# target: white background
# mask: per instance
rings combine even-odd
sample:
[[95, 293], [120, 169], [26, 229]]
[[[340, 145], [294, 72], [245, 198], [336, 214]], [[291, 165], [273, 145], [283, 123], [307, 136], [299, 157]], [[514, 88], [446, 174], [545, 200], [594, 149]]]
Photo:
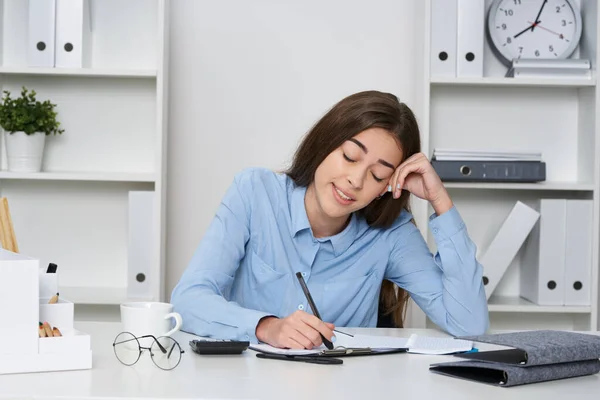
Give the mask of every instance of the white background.
[[422, 73], [422, 56], [418, 56], [420, 43], [414, 35], [422, 33], [423, 14], [419, 0], [302, 0], [202, 0], [177, 0], [171, 2], [170, 75], [170, 101], [168, 142], [167, 289], [169, 297], [209, 224], [220, 201], [236, 172], [250, 165], [279, 169], [286, 167], [301, 138], [334, 103], [354, 92], [370, 89], [392, 92], [419, 113], [419, 92], [423, 87], [416, 76]]

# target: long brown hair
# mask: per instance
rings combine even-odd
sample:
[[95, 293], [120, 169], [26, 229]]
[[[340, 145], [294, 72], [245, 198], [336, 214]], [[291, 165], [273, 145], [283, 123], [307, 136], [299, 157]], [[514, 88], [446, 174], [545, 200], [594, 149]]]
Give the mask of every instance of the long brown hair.
[[[303, 139], [294, 156], [291, 167], [285, 172], [299, 186], [308, 187], [314, 180], [315, 173], [318, 167], [329, 154], [348, 140], [366, 129], [377, 127], [388, 131], [396, 140], [403, 153], [402, 161], [420, 151], [420, 133], [416, 119], [411, 109], [393, 94], [376, 91], [365, 91], [350, 95], [333, 106], [312, 128]], [[370, 226], [385, 228], [391, 226], [403, 210], [410, 211], [409, 203], [410, 193], [403, 190], [399, 199], [393, 199], [392, 193], [387, 193], [357, 212], [358, 216], [363, 217]], [[391, 315], [394, 323], [397, 327], [402, 327], [409, 297], [405, 290], [384, 279], [381, 288], [379, 303], [384, 315]]]

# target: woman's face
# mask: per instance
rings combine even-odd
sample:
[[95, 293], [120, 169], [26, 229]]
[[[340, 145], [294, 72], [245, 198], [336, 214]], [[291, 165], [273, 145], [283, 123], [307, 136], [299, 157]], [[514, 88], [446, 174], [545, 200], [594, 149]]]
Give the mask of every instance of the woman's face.
[[338, 148], [329, 154], [316, 170], [314, 184], [315, 196], [319, 207], [324, 214], [332, 218], [343, 217], [366, 206], [382, 193], [386, 191], [389, 180], [401, 162], [402, 154], [396, 141], [389, 132], [381, 128], [370, 128], [360, 133], [344, 143]]

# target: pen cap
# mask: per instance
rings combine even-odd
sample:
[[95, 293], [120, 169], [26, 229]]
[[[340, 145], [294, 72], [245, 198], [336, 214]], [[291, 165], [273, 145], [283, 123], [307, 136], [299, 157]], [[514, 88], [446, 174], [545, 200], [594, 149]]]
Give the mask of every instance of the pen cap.
[[57, 271], [57, 264], [53, 263], [49, 263], [48, 267], [46, 271], [48, 273], [56, 273]]

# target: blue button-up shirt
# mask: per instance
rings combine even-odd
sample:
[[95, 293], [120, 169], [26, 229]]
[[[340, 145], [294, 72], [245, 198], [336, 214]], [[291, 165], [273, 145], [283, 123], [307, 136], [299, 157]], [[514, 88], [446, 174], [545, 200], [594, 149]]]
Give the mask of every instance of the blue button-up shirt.
[[432, 215], [429, 221], [437, 246], [437, 255], [432, 255], [419, 230], [411, 221], [411, 213], [404, 211], [389, 229], [373, 228], [354, 214], [346, 228], [332, 237], [315, 238], [312, 233], [304, 204], [306, 188], [296, 186], [288, 176], [264, 169], [250, 168], [236, 175], [190, 263], [173, 292], [171, 300], [175, 310], [183, 316], [183, 330], [202, 336], [256, 342], [255, 329], [260, 319], [268, 315], [285, 317], [297, 310], [311, 311], [295, 273], [302, 273], [323, 320], [341, 327], [376, 327], [380, 289], [384, 277], [407, 290], [411, 297], [433, 322], [449, 333], [455, 335], [483, 334], [488, 328], [488, 310], [482, 279], [482, 267], [476, 259], [476, 249], [458, 212], [454, 207], [440, 216]]

